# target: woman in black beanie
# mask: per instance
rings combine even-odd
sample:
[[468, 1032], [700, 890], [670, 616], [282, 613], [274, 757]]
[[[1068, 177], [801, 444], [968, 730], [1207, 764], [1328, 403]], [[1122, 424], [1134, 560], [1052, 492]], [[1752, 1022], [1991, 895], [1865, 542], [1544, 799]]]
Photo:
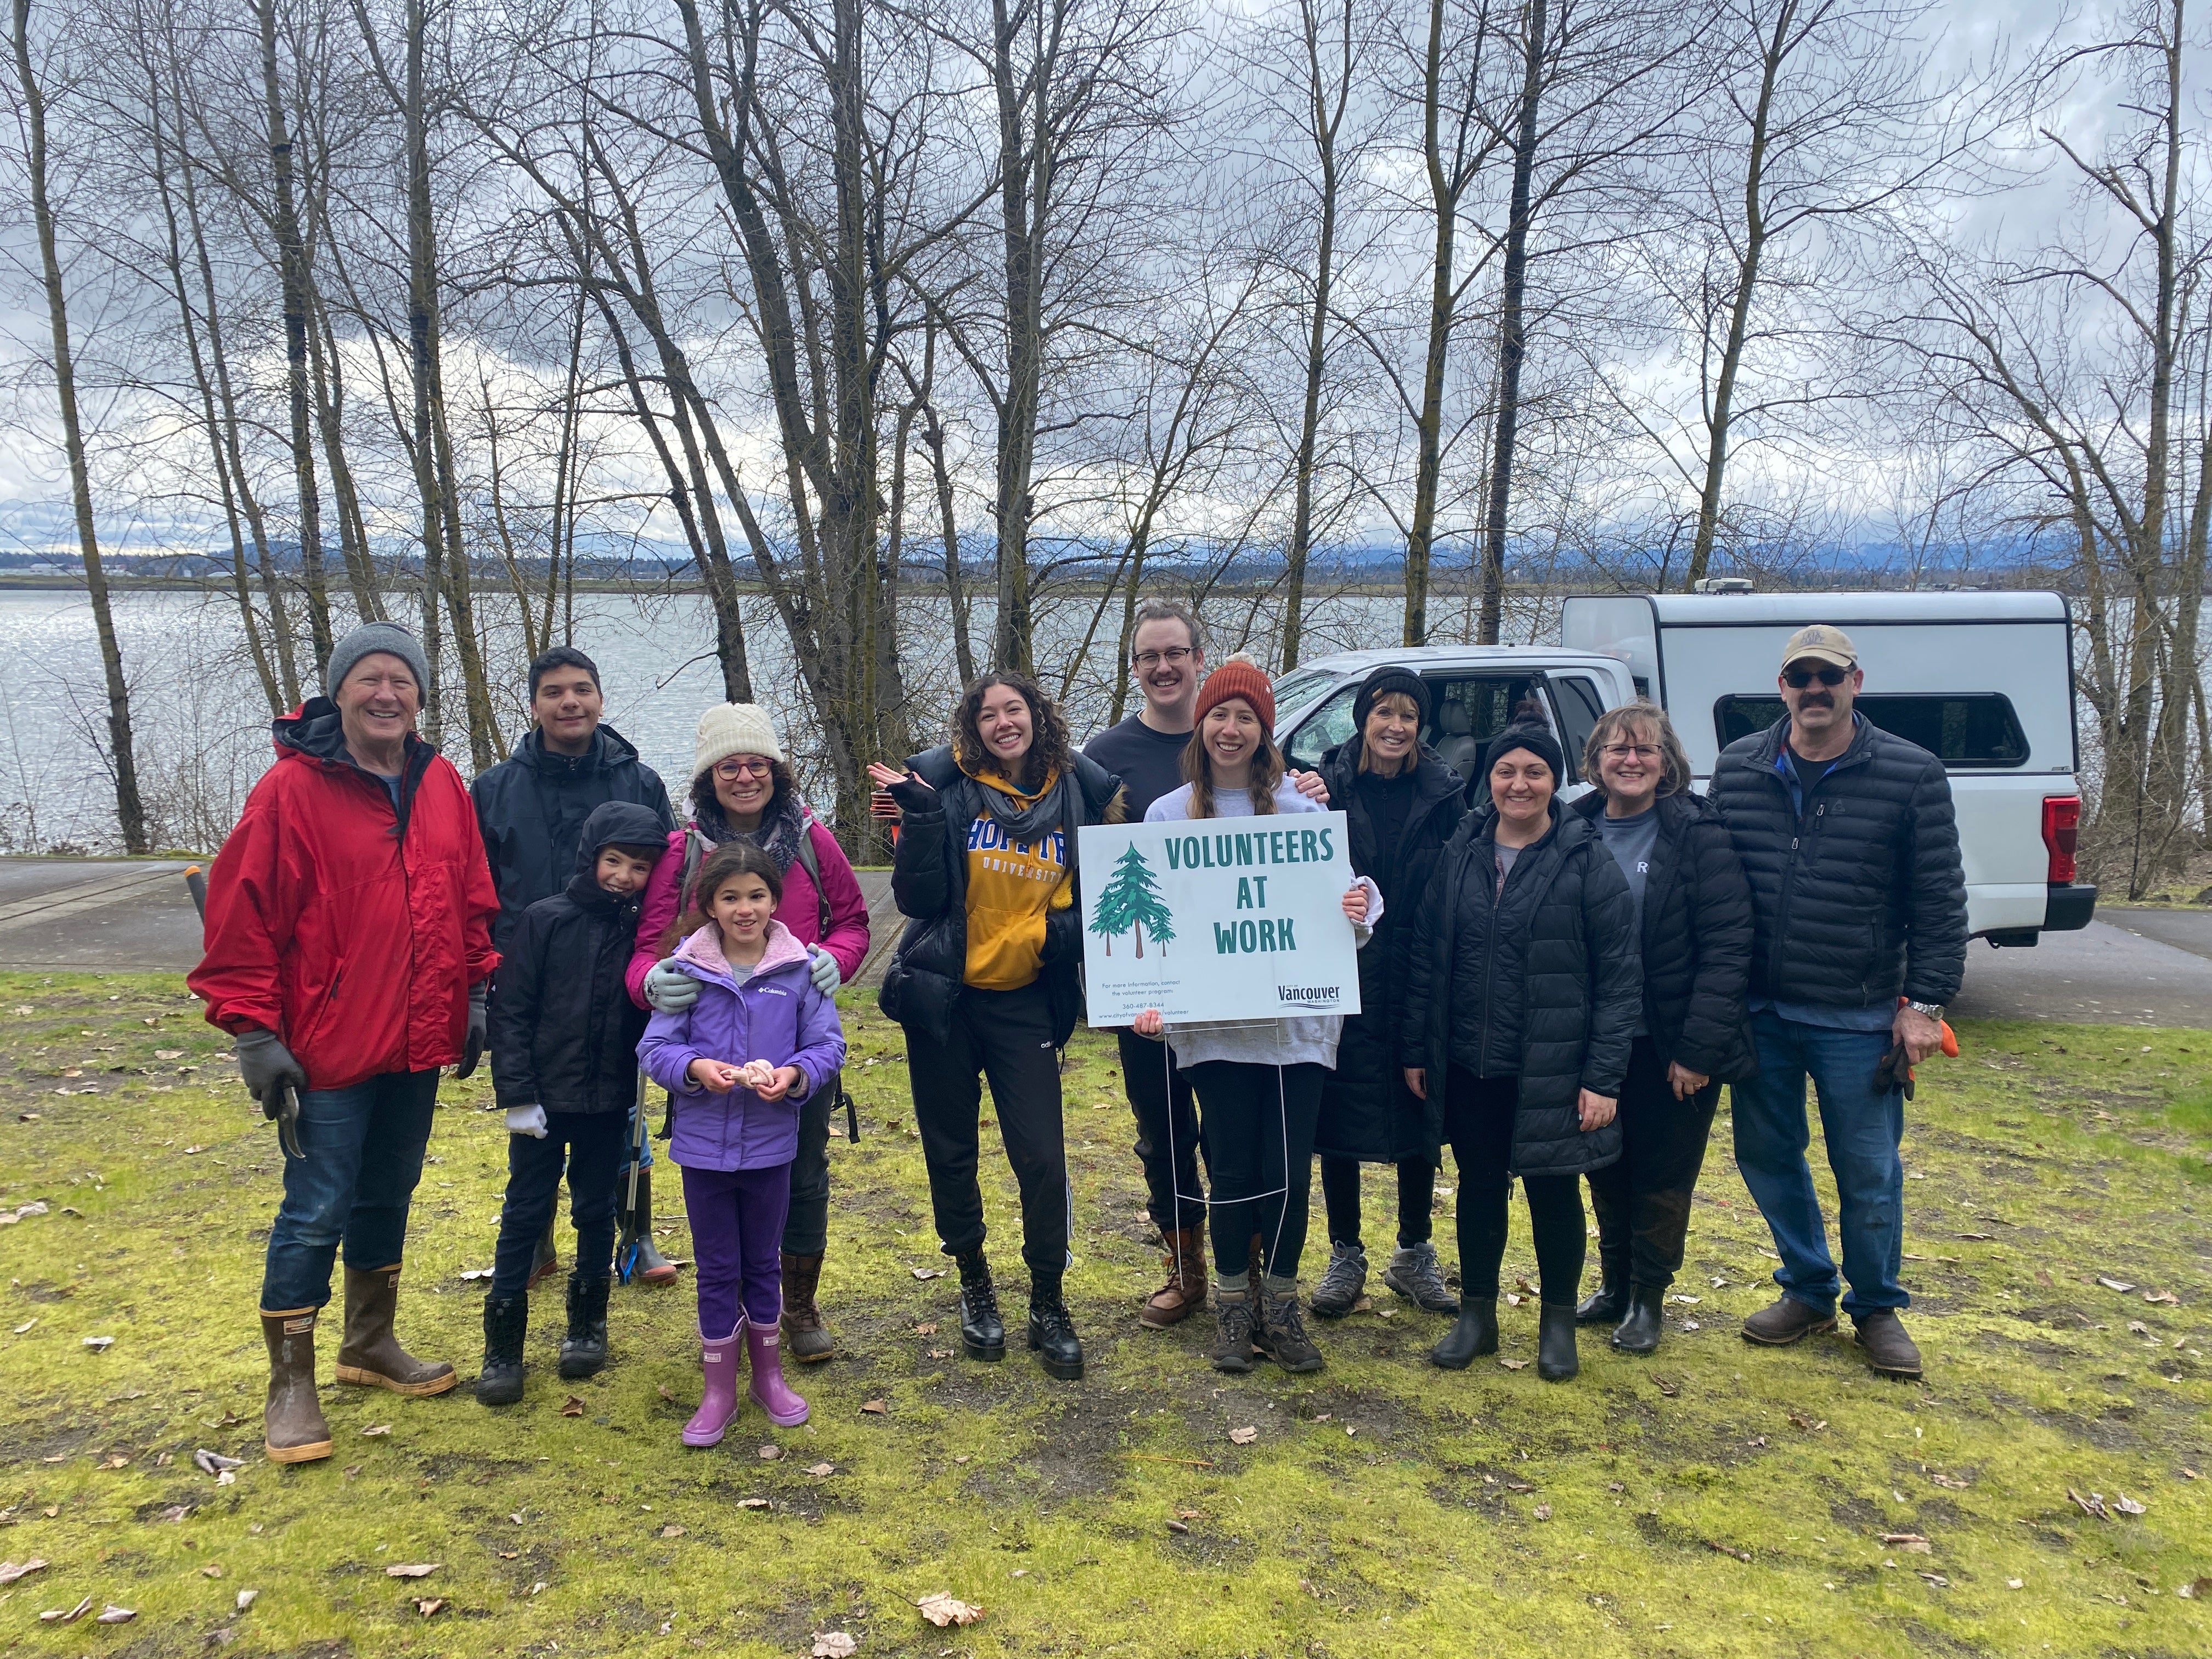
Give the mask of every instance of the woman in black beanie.
[[1325, 1078], [1316, 1139], [1332, 1257], [1310, 1304], [1315, 1315], [1333, 1319], [1350, 1313], [1366, 1288], [1367, 1261], [1362, 1234], [1361, 1163], [1395, 1164], [1396, 1176], [1396, 1247], [1382, 1283], [1429, 1312], [1455, 1316], [1460, 1305], [1443, 1279], [1431, 1234], [1435, 1172], [1424, 1103], [1406, 1087], [1397, 1058], [1397, 1032], [1414, 916], [1446, 842], [1463, 816], [1463, 781], [1419, 738], [1431, 714], [1431, 690], [1416, 672], [1387, 665], [1370, 672], [1354, 699], [1352, 734], [1322, 757], [1320, 768], [1331, 801], [1347, 813], [1352, 866], [1382, 888], [1385, 908], [1374, 939], [1359, 956], [1361, 1012], [1344, 1021], [1336, 1068]]
[[1564, 810], [1554, 796], [1564, 771], [1562, 750], [1541, 719], [1517, 719], [1492, 742], [1484, 756], [1491, 805], [1468, 817], [1446, 846], [1415, 923], [1399, 1035], [1407, 1087], [1426, 1103], [1430, 1146], [1449, 1140], [1458, 1168], [1457, 1214], [1462, 1303], [1457, 1323], [1430, 1356], [1439, 1367], [1461, 1369], [1498, 1347], [1497, 1302], [1512, 1176], [1522, 1179], [1540, 1272], [1540, 1376], [1558, 1381], [1577, 1373], [1575, 1299], [1586, 1252], [1579, 1176], [1619, 1158], [1621, 1142], [1614, 1113], [1642, 999], [1635, 910], [1624, 874], [1584, 817]]

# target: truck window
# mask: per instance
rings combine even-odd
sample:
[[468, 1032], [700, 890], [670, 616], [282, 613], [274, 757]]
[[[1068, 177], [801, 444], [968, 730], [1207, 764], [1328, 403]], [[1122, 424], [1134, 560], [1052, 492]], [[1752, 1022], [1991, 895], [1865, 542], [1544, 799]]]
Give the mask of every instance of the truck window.
[[1328, 686], [1335, 677], [1333, 670], [1308, 668], [1293, 670], [1275, 681], [1273, 687], [1279, 712], [1293, 713]]
[[1345, 685], [1300, 725], [1284, 749], [1289, 765], [1303, 771], [1317, 769], [1323, 756], [1352, 733], [1352, 706], [1358, 692], [1358, 681]]
[[1579, 675], [1554, 674], [1550, 677], [1570, 774], [1578, 778], [1582, 757], [1596, 721], [1603, 711], [1602, 700], [1594, 682]]
[[[1532, 692], [1531, 677], [1524, 673], [1513, 675], [1425, 676], [1431, 693], [1431, 718], [1423, 729], [1421, 740], [1469, 782], [1474, 782], [1483, 745], [1510, 721], [1511, 710]], [[1315, 769], [1327, 752], [1352, 734], [1352, 708], [1360, 684], [1357, 680], [1341, 687], [1300, 724], [1284, 744], [1288, 764], [1300, 769]]]
[[[1966, 769], [2009, 768], [2023, 766], [2030, 757], [2027, 740], [2008, 697], [1996, 693], [1962, 694], [1871, 694], [1860, 696], [1855, 705], [1872, 723], [1931, 752], [1950, 768]], [[1722, 746], [1772, 726], [1785, 712], [1780, 697], [1772, 696], [1735, 696], [1720, 698], [1715, 705], [1716, 732]]]

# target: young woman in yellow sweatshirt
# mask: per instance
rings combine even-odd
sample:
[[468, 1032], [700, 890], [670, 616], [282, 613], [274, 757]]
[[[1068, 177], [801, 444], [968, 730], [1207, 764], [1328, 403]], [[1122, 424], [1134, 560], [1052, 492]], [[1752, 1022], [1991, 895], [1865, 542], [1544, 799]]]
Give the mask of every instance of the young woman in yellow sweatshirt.
[[986, 676], [969, 687], [953, 714], [951, 743], [910, 758], [904, 772], [875, 763], [868, 769], [902, 811], [892, 882], [898, 908], [909, 920], [884, 983], [878, 1006], [906, 1031], [908, 1075], [942, 1249], [959, 1262], [963, 1346], [976, 1359], [1002, 1359], [1006, 1339], [983, 1248], [986, 1229], [977, 1173], [981, 1080], [987, 1077], [1023, 1207], [1023, 1255], [1031, 1278], [1027, 1340], [1051, 1376], [1078, 1379], [1084, 1368], [1080, 1345], [1061, 1294], [1071, 1222], [1058, 1054], [1082, 1013], [1080, 918], [1075, 898], [1077, 829], [1122, 817], [1120, 780], [1072, 749], [1061, 714], [1029, 677], [1008, 672]]

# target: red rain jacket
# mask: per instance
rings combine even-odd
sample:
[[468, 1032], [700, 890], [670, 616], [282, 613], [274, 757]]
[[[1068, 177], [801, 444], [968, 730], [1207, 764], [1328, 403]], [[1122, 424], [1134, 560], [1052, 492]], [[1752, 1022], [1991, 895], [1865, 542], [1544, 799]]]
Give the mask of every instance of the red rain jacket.
[[346, 754], [334, 704], [317, 697], [273, 725], [277, 761], [252, 788], [240, 819], [214, 861], [207, 888], [203, 961], [187, 979], [212, 1024], [234, 1033], [255, 1026], [275, 1030], [319, 1090], [343, 1088], [377, 1074], [427, 1069], [458, 1061], [466, 1031], [469, 988], [497, 966], [489, 930], [499, 907], [469, 794], [454, 767], [424, 743], [410, 738], [398, 811], [385, 783]]

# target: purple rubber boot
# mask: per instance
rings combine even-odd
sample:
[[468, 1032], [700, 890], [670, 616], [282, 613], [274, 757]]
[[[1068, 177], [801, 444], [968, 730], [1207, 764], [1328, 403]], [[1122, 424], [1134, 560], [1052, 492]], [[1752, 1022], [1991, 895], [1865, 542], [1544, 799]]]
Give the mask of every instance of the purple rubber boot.
[[748, 1323], [744, 1328], [752, 1368], [750, 1395], [764, 1408], [771, 1421], [779, 1427], [792, 1427], [805, 1423], [809, 1415], [809, 1405], [789, 1388], [784, 1379], [781, 1364], [779, 1326], [774, 1322], [764, 1327]]
[[741, 1315], [736, 1330], [719, 1341], [702, 1338], [702, 1366], [704, 1387], [701, 1406], [683, 1430], [682, 1439], [686, 1446], [702, 1448], [717, 1445], [738, 1407], [735, 1377], [748, 1324]]

